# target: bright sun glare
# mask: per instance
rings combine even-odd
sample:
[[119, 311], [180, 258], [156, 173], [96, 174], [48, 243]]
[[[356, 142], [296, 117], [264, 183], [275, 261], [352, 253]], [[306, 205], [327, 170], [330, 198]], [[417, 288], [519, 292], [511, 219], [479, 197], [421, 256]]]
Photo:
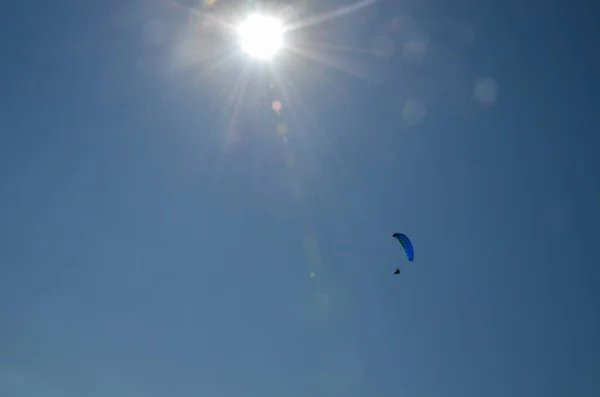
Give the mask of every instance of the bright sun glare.
[[242, 50], [252, 57], [261, 60], [267, 60], [273, 57], [283, 45], [283, 27], [281, 22], [275, 18], [264, 15], [254, 14], [248, 17], [245, 21], [240, 24], [237, 31], [241, 41], [241, 46]]

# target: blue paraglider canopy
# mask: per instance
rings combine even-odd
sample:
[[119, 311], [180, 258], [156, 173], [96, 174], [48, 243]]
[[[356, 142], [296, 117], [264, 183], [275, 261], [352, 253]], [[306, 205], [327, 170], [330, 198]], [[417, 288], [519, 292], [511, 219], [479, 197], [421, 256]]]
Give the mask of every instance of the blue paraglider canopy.
[[402, 246], [409, 261], [413, 261], [414, 259], [414, 249], [412, 244], [410, 240], [405, 234], [399, 233], [393, 233], [392, 236], [398, 240]]

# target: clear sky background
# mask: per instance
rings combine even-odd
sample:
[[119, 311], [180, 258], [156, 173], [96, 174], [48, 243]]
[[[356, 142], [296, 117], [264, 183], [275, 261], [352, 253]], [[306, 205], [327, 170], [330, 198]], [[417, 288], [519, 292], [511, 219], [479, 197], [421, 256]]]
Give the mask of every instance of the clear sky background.
[[[383, 1], [293, 32], [288, 38], [297, 50], [282, 53], [270, 67], [231, 51], [236, 41], [207, 16], [232, 20], [250, 9], [242, 2], [222, 2], [209, 6], [181, 0], [63, 1], [13, 2], [2, 9], [0, 29], [2, 90], [0, 102], [0, 395], [8, 397], [313, 396], [442, 397], [499, 396], [600, 396], [599, 231], [600, 210], [598, 94], [598, 16], [592, 4], [540, 1]], [[304, 21], [351, 4], [347, 1], [297, 1], [286, 10], [290, 20]], [[416, 247], [416, 260], [409, 264], [391, 232], [407, 232]], [[275, 99], [283, 105], [279, 115], [270, 108]]]

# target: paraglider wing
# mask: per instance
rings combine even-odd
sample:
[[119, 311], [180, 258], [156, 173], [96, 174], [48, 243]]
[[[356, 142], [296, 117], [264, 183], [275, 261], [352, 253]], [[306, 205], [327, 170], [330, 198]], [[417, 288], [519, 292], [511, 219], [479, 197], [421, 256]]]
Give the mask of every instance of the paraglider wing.
[[414, 259], [414, 249], [412, 244], [408, 237], [404, 234], [400, 233], [393, 233], [392, 236], [398, 240], [402, 246], [407, 256], [409, 261], [413, 261]]

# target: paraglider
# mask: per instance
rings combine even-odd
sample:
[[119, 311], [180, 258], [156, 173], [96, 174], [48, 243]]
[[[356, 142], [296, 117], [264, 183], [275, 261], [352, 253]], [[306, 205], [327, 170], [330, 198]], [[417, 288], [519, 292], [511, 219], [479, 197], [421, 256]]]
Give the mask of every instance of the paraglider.
[[[413, 261], [414, 259], [414, 248], [411, 241], [410, 240], [405, 234], [399, 233], [394, 233], [393, 232], [392, 237], [399, 241], [409, 261]], [[400, 274], [400, 270], [398, 267], [394, 273], [395, 275]]]

